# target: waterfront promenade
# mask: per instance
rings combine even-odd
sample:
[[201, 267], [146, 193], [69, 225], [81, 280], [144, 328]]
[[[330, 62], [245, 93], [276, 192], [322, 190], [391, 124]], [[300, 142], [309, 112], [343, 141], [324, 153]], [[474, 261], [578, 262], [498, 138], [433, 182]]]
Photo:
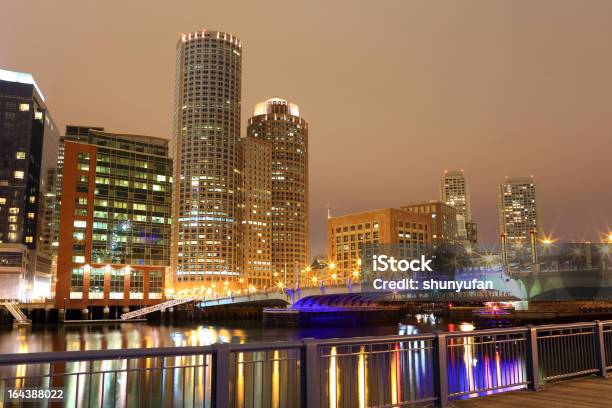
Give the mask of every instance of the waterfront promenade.
[[[131, 348], [81, 351], [0, 354], [0, 392], [17, 388], [60, 388], [65, 390], [65, 406], [102, 407], [139, 406], [156, 400], [160, 406], [267, 407], [299, 407], [304, 408], [420, 405], [435, 404], [443, 406], [462, 404], [464, 399], [485, 397], [492, 393], [529, 389], [513, 398], [546, 398], [548, 386], [577, 378], [583, 379], [584, 389], [601, 390], [601, 404], [606, 403], [604, 395], [609, 389], [609, 382], [592, 377], [606, 377], [612, 368], [612, 321], [606, 321], [476, 330], [467, 326], [458, 331], [349, 338], [307, 339], [293, 341], [252, 343], [215, 343], [210, 345], [151, 348]], [[561, 388], [558, 394], [571, 397], [572, 392]]]
[[454, 402], [455, 408], [539, 408], [549, 406], [557, 408], [593, 408], [612, 407], [612, 377], [603, 378], [599, 377], [587, 377], [556, 383], [546, 387], [537, 392], [522, 390], [503, 393], [460, 401]]

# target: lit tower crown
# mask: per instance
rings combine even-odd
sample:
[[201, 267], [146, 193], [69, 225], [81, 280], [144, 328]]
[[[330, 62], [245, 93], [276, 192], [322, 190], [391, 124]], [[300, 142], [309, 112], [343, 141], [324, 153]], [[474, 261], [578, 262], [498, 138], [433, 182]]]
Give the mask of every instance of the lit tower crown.
[[233, 281], [239, 278], [241, 261], [240, 246], [240, 191], [241, 176], [240, 153], [240, 124], [242, 47], [238, 38], [231, 34], [218, 31], [203, 30], [180, 35], [176, 51], [176, 78], [173, 145], [175, 165], [172, 268], [177, 274], [177, 289], [200, 289], [212, 287], [212, 281]]
[[272, 272], [283, 279], [288, 286], [294, 285], [301, 271], [306, 267], [308, 256], [308, 131], [308, 123], [301, 117], [298, 105], [279, 98], [272, 98], [255, 105], [254, 116], [249, 119], [247, 129], [247, 136], [269, 141], [272, 146], [272, 259]]

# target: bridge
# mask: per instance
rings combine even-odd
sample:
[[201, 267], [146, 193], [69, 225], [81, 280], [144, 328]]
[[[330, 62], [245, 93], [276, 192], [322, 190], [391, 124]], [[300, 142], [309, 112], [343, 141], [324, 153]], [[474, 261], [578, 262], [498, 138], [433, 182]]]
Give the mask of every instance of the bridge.
[[296, 311], [307, 312], [374, 310], [386, 307], [392, 310], [392, 305], [404, 302], [467, 302], [524, 300], [533, 301], [568, 301], [605, 299], [612, 300], [612, 269], [594, 268], [582, 268], [506, 273], [504, 269], [492, 270], [470, 270], [457, 272], [456, 280], [469, 280], [473, 278], [490, 280], [498, 290], [490, 291], [440, 292], [424, 291], [394, 292], [374, 290], [371, 284], [359, 282], [347, 282], [347, 284], [264, 291], [248, 293], [243, 295], [215, 298], [194, 298], [176, 299], [124, 314], [120, 318], [127, 319], [138, 317], [155, 311], [162, 310], [181, 304], [194, 302], [201, 309], [229, 306], [283, 307]]

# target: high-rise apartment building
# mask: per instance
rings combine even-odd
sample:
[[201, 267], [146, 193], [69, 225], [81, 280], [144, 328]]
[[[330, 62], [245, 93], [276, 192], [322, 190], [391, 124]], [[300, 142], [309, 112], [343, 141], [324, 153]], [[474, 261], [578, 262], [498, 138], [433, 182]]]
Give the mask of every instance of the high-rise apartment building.
[[176, 272], [175, 290], [210, 288], [213, 284], [229, 282], [233, 287], [240, 277], [242, 260], [240, 242], [241, 225], [240, 220], [241, 205], [240, 200], [241, 176], [240, 147], [241, 75], [242, 47], [239, 39], [234, 35], [218, 31], [203, 30], [180, 35], [176, 50], [176, 79], [173, 148], [175, 163], [173, 245], [172, 270]]
[[390, 208], [382, 209], [329, 218], [327, 225], [328, 249], [328, 271], [341, 283], [347, 278], [360, 273], [361, 269], [361, 259], [368, 245], [385, 245], [394, 244], [408, 248], [413, 256], [428, 248], [432, 242], [432, 221], [429, 215]]
[[471, 220], [471, 209], [468, 185], [463, 170], [458, 171], [445, 171], [444, 175], [441, 180], [440, 193], [441, 201], [455, 208], [458, 214], [463, 215], [467, 221]]
[[440, 183], [440, 200], [446, 204], [455, 208], [457, 215], [457, 238], [467, 240], [468, 238], [468, 228], [467, 223], [471, 223], [471, 213], [470, 198], [467, 181], [462, 170], [458, 171], [445, 171]]
[[[49, 296], [51, 279], [51, 267], [48, 247], [41, 240], [45, 226], [43, 217], [45, 196], [48, 190], [47, 177], [55, 166], [56, 162], [59, 135], [46, 107], [43, 94], [30, 74], [4, 70], [0, 70], [0, 285], [5, 296], [16, 299], [27, 300]], [[21, 265], [3, 269], [4, 265]]]
[[243, 153], [242, 159], [243, 165], [243, 195], [242, 230], [243, 276], [243, 288], [270, 288], [272, 284], [272, 243], [271, 239], [272, 217], [272, 145], [267, 141], [248, 136], [242, 139]]
[[284, 277], [288, 286], [294, 286], [300, 273], [308, 264], [308, 244], [309, 222], [308, 218], [309, 202], [308, 171], [308, 123], [300, 116], [299, 107], [295, 104], [279, 98], [273, 98], [255, 105], [254, 116], [248, 120], [247, 135], [252, 137], [270, 142], [272, 147], [272, 273]]
[[539, 218], [538, 203], [536, 195], [536, 185], [532, 177], [518, 177], [514, 178], [508, 178], [500, 185], [499, 192], [499, 211], [500, 231], [507, 244], [530, 243], [532, 230], [538, 237], [541, 233]]
[[438, 243], [451, 244], [457, 242], [457, 216], [455, 208], [440, 201], [430, 201], [430, 202], [411, 204], [400, 207], [404, 211], [427, 215], [431, 220], [431, 234], [433, 243]]
[[172, 186], [172, 161], [168, 156], [168, 140], [146, 136], [115, 134], [89, 129], [86, 141], [83, 136], [76, 140], [64, 139], [62, 187], [58, 245], [56, 301], [58, 307], [76, 309], [90, 306], [133, 306], [157, 303], [163, 299], [165, 275], [170, 259]]

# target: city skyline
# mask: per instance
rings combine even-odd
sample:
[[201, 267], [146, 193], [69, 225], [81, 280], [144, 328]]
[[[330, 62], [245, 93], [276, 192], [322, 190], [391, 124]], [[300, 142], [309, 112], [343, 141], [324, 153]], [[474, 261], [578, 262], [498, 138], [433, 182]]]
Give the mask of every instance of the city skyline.
[[[245, 45], [241, 135], [253, 104], [277, 95], [299, 104], [312, 127], [310, 143], [311, 255], [325, 252], [325, 227], [327, 207], [334, 216], [437, 198], [437, 183], [444, 169], [464, 168], [471, 187], [473, 220], [478, 223], [481, 242], [496, 242], [499, 235], [497, 216], [497, 187], [504, 176], [535, 174], [538, 182], [544, 232], [567, 241], [598, 240], [612, 222], [609, 210], [611, 175], [605, 171], [612, 129], [605, 106], [610, 106], [610, 85], [603, 73], [609, 72], [612, 61], [604, 57], [609, 29], [600, 17], [609, 5], [596, 2], [578, 7], [559, 1], [552, 10], [540, 5], [526, 18], [521, 7], [484, 6], [477, 24], [471, 27], [460, 19], [470, 17], [470, 9], [411, 6], [389, 3], [389, 7], [369, 8], [359, 12], [332, 5], [329, 18], [337, 17], [341, 11], [349, 11], [340, 28], [327, 24], [320, 30], [290, 29], [281, 18], [274, 30], [287, 28], [277, 47], [270, 47], [264, 39], [272, 29], [251, 26], [244, 16], [226, 13], [215, 4], [211, 9], [190, 5], [171, 13], [147, 13], [141, 19], [129, 20], [138, 9], [127, 9], [114, 34], [86, 18], [63, 30], [49, 30], [49, 21], [62, 21], [56, 14], [68, 11], [62, 7], [34, 9], [22, 4], [7, 5], [15, 19], [0, 29], [0, 33], [15, 39], [3, 51], [2, 68], [32, 73], [44, 91], [60, 130], [68, 123], [104, 124], [108, 130], [171, 137], [171, 115], [174, 69], [171, 56], [178, 33], [205, 27], [236, 33]], [[483, 37], [505, 19], [528, 23], [523, 32], [496, 30], [493, 42], [477, 41], [466, 51], [474, 61], [457, 56], [446, 43]], [[393, 28], [381, 26], [385, 19], [395, 22], [393, 11], [412, 22], [418, 16], [430, 21], [444, 11], [449, 24], [437, 37], [418, 21]], [[138, 42], [145, 36], [154, 36], [156, 46], [140, 48], [143, 59], [123, 50], [118, 38]], [[437, 149], [435, 157], [420, 163], [417, 174], [403, 158], [412, 150]], [[321, 40], [325, 38], [360, 38], [359, 45], [347, 41], [338, 55]], [[389, 44], [358, 33], [367, 26], [384, 34], [393, 34], [396, 41]], [[91, 24], [73, 44], [61, 41], [84, 23]], [[72, 13], [109, 13], [104, 7], [73, 6]], [[405, 64], [399, 72], [387, 55], [395, 46]], [[66, 54], [83, 58], [82, 63], [61, 72]], [[304, 59], [286, 55], [282, 47], [300, 47]], [[44, 29], [47, 40], [43, 51], [32, 46]], [[68, 85], [73, 80], [94, 91], [86, 95]], [[27, 15], [32, 21], [30, 34], [16, 23]], [[317, 57], [326, 58], [330, 73], [318, 68]], [[144, 95], [145, 104], [134, 105], [133, 93]], [[365, 50], [381, 67], [367, 61], [360, 65]], [[99, 60], [122, 61], [118, 68]], [[430, 38], [429, 44], [419, 44], [416, 38]], [[545, 19], [548, 12], [555, 14], [555, 22]], [[380, 74], [390, 68], [391, 80]], [[588, 19], [588, 28], [575, 24]], [[269, 70], [269, 61], [274, 61], [276, 69]], [[365, 74], [372, 80], [356, 81]], [[245, 5], [245, 16], [254, 10]], [[512, 63], [516, 71], [502, 67]], [[438, 53], [428, 54], [429, 45]], [[115, 98], [121, 90], [126, 98]], [[538, 36], [537, 25], [545, 27]], [[447, 62], [449, 69], [438, 67]]]

